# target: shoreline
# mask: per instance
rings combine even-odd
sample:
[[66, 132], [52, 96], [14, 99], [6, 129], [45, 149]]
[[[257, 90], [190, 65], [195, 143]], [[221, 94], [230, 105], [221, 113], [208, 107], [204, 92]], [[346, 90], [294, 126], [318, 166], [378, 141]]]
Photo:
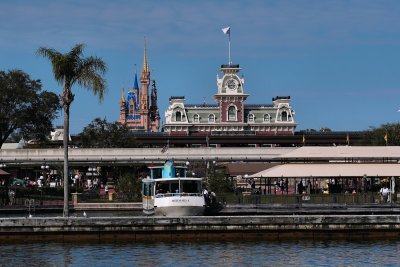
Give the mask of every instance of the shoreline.
[[290, 239], [333, 239], [337, 238], [354, 240], [373, 239], [400, 239], [400, 215], [268, 215], [262, 216], [218, 216], [162, 217], [138, 216], [116, 217], [34, 217], [30, 218], [22, 217], [0, 218], [0, 241], [13, 242], [40, 241], [62, 241], [60, 242], [121, 240], [140, 241], [163, 240], [206, 240], [255, 239], [277, 240]]

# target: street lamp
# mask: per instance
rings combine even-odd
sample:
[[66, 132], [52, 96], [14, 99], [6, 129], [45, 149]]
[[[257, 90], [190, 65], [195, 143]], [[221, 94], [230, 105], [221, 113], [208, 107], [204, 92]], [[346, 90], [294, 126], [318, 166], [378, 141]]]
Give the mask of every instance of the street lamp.
[[[50, 167], [49, 165], [43, 164], [42, 163], [41, 167], [43, 174], [43, 176], [41, 176], [44, 181], [41, 182], [47, 182], [48, 178], [48, 174]], [[43, 184], [44, 186], [44, 183]]]
[[[97, 175], [98, 167], [89, 167], [88, 170], [89, 174], [90, 172], [91, 180], [88, 179], [88, 187], [90, 190], [92, 186], [92, 182], [94, 186], [95, 182], [94, 176]], [[97, 185], [97, 182], [96, 183]]]

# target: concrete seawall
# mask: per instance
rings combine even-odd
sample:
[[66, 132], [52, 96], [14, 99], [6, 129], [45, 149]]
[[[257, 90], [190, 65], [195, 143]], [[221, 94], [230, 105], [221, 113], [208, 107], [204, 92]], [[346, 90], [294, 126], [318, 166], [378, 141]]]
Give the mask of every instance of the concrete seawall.
[[173, 218], [163, 217], [72, 217], [68, 218], [56, 217], [16, 218], [6, 218], [0, 219], [0, 241], [56, 240], [61, 241], [127, 239], [132, 241], [143, 240], [152, 240], [203, 239], [208, 240], [240, 238], [245, 239], [259, 238], [264, 239], [308, 238], [316, 239], [327, 238], [347, 238], [352, 239], [381, 238], [400, 238], [400, 215], [281, 215], [279, 216], [206, 216]]

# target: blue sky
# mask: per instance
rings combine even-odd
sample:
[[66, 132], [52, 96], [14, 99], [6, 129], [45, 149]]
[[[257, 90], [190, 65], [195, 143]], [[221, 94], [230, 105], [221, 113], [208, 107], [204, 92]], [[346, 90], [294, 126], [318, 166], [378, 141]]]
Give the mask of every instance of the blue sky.
[[[54, 1], [2, 0], [0, 4], [0, 70], [21, 69], [31, 75], [31, 79], [41, 79], [45, 90], [60, 92], [61, 88], [53, 79], [49, 61], [34, 55], [39, 46], [51, 47], [66, 53], [75, 43], [86, 43], [85, 55], [95, 55], [104, 59], [110, 68], [106, 75], [108, 90], [104, 101], [100, 103], [87, 91], [78, 87], [73, 88], [76, 97], [71, 109], [71, 133], [78, 133], [97, 116], [112, 121], [118, 120], [122, 82], [126, 88], [132, 87], [134, 79], [134, 64], [138, 65], [139, 73], [142, 67], [144, 35], [147, 40], [148, 60], [158, 87], [160, 114], [163, 119], [170, 95], [184, 95], [187, 103], [214, 102], [212, 97], [216, 92], [216, 76], [220, 65], [228, 62], [228, 41], [220, 28], [231, 25], [232, 62], [240, 65], [245, 78], [245, 92], [250, 94], [247, 103], [271, 103], [271, 97], [279, 95], [291, 95], [299, 129], [328, 127], [334, 130], [362, 130], [385, 123], [400, 121], [400, 46], [400, 1], [395, 0], [323, 1], [319, 0], [289, 1], [206, 1], [176, 1], [113, 1], [91, 0]], [[63, 120], [59, 118], [54, 124], [61, 125]]]

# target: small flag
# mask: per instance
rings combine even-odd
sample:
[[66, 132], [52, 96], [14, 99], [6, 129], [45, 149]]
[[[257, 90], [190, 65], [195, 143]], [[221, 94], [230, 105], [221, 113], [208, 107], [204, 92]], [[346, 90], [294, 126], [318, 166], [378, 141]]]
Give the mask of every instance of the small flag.
[[229, 35], [230, 35], [230, 27], [226, 27], [222, 29], [223, 33]]
[[161, 153], [163, 153], [167, 152], [167, 151], [169, 147], [168, 145], [167, 145], [163, 147], [161, 151]]
[[388, 137], [387, 132], [384, 136], [384, 139], [387, 145], [388, 139]]
[[302, 142], [304, 145], [306, 140], [305, 138], [305, 135], [303, 133]]
[[350, 138], [348, 132], [346, 136], [346, 142], [348, 146], [350, 142]]

